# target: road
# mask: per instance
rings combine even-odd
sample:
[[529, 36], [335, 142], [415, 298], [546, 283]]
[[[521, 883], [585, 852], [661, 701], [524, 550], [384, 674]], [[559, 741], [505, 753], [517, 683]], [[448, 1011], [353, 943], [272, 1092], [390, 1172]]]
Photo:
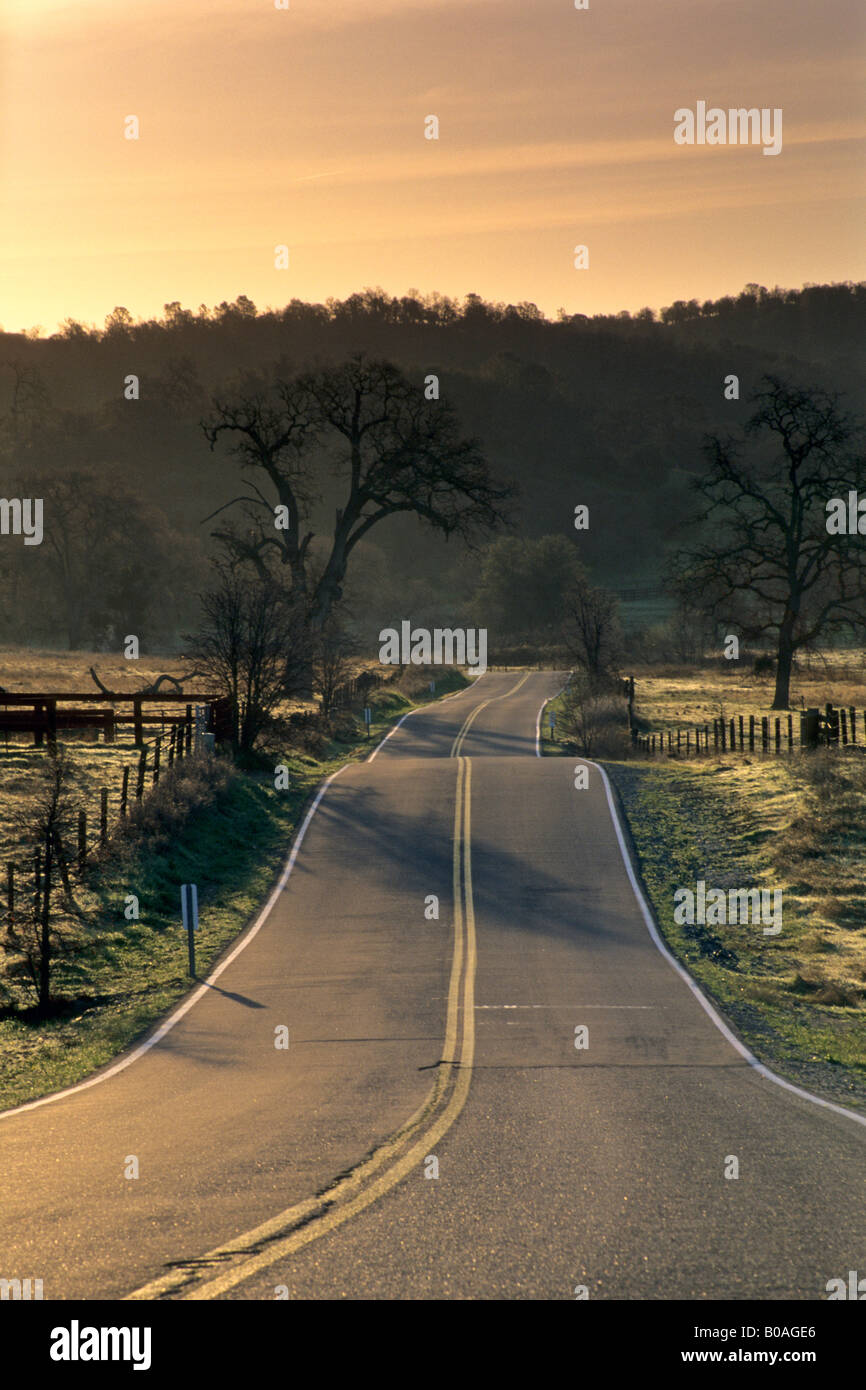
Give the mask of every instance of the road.
[[[536, 757], [538, 710], [563, 681], [555, 672], [485, 674], [474, 688], [408, 717], [368, 762], [347, 767], [328, 785], [307, 827], [290, 875], [255, 933], [157, 1044], [97, 1084], [0, 1117], [0, 1277], [43, 1278], [45, 1298], [300, 1299], [739, 1299], [824, 1298], [827, 1281], [862, 1266], [866, 1243], [865, 1130], [856, 1120], [785, 1090], [751, 1067], [652, 940], [626, 867], [600, 770], [590, 765], [588, 788], [575, 788], [575, 760]], [[288, 1029], [288, 1048], [274, 1046], [279, 1028]]]

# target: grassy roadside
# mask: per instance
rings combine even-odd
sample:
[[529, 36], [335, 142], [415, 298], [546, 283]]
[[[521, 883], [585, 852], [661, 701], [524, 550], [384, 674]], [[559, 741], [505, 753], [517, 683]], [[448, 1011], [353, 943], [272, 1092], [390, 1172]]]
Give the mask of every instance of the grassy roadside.
[[[141, 1037], [190, 990], [185, 938], [179, 920], [179, 884], [196, 881], [199, 889], [200, 928], [196, 944], [198, 976], [203, 978], [261, 908], [282, 866], [290, 840], [315, 789], [324, 778], [348, 762], [363, 760], [401, 716], [469, 683], [459, 672], [448, 670], [437, 677], [435, 694], [425, 689], [411, 697], [391, 685], [374, 691], [368, 699], [374, 717], [368, 740], [360, 723], [351, 742], [330, 741], [318, 757], [294, 751], [274, 752], [260, 771], [240, 771], [217, 759], [207, 776], [198, 774], [182, 824], [173, 820], [169, 803], [159, 832], [118, 845], [74, 889], [77, 917], [64, 932], [70, 951], [57, 965], [52, 991], [63, 1001], [55, 1016], [46, 1019], [7, 1009], [0, 1015], [0, 1110], [25, 1102], [81, 1081]], [[289, 789], [275, 791], [273, 767], [279, 762], [289, 767]], [[139, 920], [127, 921], [124, 912], [128, 894], [139, 897]]]
[[[757, 1056], [779, 1074], [838, 1103], [866, 1111], [866, 904], [862, 886], [866, 877], [866, 849], [862, 829], [866, 805], [866, 757], [853, 751], [846, 754], [821, 752], [805, 757], [666, 759], [652, 763], [604, 760], [627, 820], [646, 891], [667, 944]], [[782, 888], [783, 926], [779, 936], [765, 936], [758, 925], [692, 926], [674, 923], [674, 893], [701, 880], [715, 888]], [[547, 736], [542, 750], [550, 756], [566, 752]]]

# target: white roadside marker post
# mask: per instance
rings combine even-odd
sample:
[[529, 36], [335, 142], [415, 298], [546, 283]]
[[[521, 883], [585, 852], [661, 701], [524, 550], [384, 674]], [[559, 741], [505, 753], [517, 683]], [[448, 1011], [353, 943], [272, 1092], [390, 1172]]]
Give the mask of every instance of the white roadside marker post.
[[188, 935], [189, 973], [191, 977], [195, 978], [195, 952], [194, 933], [198, 926], [197, 884], [184, 884], [181, 888], [181, 905], [183, 925]]

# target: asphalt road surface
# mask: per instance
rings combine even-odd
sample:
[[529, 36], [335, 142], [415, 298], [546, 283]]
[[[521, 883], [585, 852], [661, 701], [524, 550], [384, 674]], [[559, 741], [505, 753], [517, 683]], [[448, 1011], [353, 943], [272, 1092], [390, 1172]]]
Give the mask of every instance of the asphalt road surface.
[[289, 877], [276, 889], [269, 912], [210, 986], [148, 1050], [95, 1084], [0, 1117], [0, 1278], [43, 1278], [45, 1298], [566, 1299], [822, 1299], [829, 1281], [862, 1267], [866, 1242], [865, 1128], [857, 1120], [776, 1085], [748, 1062], [653, 941], [628, 873], [601, 773], [590, 765], [588, 788], [575, 788], [575, 760], [535, 756], [539, 708], [563, 683], [558, 673], [494, 673], [460, 694], [408, 717], [367, 762], [346, 768], [328, 785], [308, 824]]

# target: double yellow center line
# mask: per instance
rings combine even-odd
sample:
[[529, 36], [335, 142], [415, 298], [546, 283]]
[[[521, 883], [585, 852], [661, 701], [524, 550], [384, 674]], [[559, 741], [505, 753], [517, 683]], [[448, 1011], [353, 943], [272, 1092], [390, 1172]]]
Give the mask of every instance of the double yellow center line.
[[474, 721], [481, 712], [491, 704], [509, 697], [521, 688], [528, 679], [531, 673], [527, 672], [511, 689], [499, 696], [491, 697], [477, 705], [467, 717], [456, 736], [451, 749], [450, 756], [455, 757], [459, 756], [468, 733]]
[[128, 1301], [176, 1297], [193, 1301], [215, 1299], [274, 1263], [290, 1256], [323, 1235], [330, 1233], [389, 1191], [420, 1165], [458, 1118], [468, 1097], [475, 1046], [474, 989], [476, 966], [476, 941], [471, 862], [471, 764], [467, 758], [458, 758], [452, 857], [454, 921], [454, 941], [448, 996], [444, 1050], [433, 1087], [419, 1110], [394, 1134], [352, 1170], [324, 1192], [291, 1207], [265, 1223], [201, 1256], [178, 1264], [170, 1272], [127, 1295]]

